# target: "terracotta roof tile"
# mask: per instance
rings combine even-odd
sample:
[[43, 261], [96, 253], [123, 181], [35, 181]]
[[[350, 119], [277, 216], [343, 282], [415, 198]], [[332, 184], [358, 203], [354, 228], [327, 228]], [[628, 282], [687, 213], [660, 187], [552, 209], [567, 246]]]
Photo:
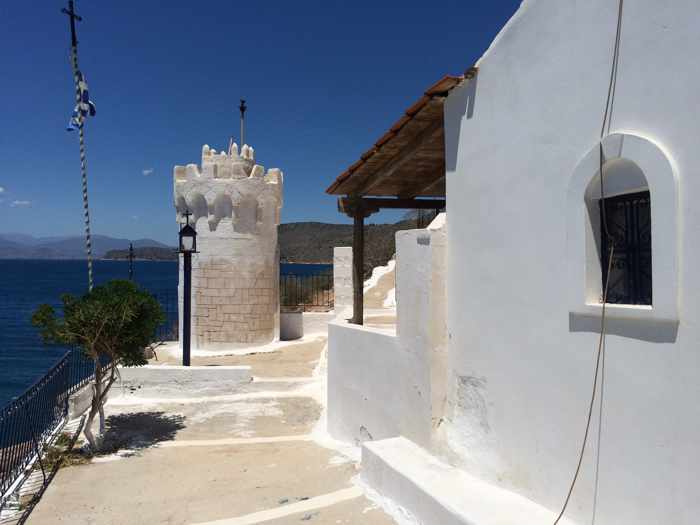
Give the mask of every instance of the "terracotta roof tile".
[[396, 135], [396, 133], [390, 130], [380, 137], [375, 144], [376, 149], [374, 150], [376, 151], [383, 145]]
[[466, 78], [472, 78], [476, 72], [476, 68], [470, 68], [461, 76], [452, 76], [446, 75], [428, 88], [422, 97], [408, 108], [400, 119], [394, 123], [388, 131], [377, 140], [373, 147], [361, 155], [360, 159], [354, 163], [345, 171], [339, 176], [335, 180], [326, 190], [327, 193], [334, 193], [340, 185], [349, 179], [352, 175], [357, 170], [377, 153], [382, 149], [380, 148], [397, 135], [405, 125], [413, 119], [430, 101], [434, 97], [446, 96], [452, 89], [458, 85]]
[[411, 117], [407, 115], [403, 115], [390, 129], [391, 131], [398, 132], [405, 124], [411, 120]]

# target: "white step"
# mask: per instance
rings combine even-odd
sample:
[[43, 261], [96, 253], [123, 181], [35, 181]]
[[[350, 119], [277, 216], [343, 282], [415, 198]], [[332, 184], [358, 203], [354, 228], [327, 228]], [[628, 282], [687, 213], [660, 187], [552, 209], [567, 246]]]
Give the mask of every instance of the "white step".
[[[422, 525], [548, 525], [554, 522], [556, 515], [549, 510], [522, 496], [487, 483], [439, 460], [428, 452], [406, 438], [398, 437], [364, 443], [362, 449], [362, 480], [372, 489], [409, 513]], [[563, 518], [559, 523], [563, 525], [573, 525]]]

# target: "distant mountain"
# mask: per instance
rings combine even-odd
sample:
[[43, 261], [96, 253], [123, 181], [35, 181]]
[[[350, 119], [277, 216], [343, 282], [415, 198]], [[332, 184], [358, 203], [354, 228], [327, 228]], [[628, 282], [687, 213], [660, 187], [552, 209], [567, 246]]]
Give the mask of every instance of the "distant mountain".
[[[178, 254], [174, 248], [165, 248], [150, 246], [146, 246], [146, 247], [134, 248], [134, 258], [141, 260], [162, 260], [166, 261], [171, 260], [177, 260]], [[121, 260], [129, 259], [129, 249], [121, 249], [119, 250], [110, 250], [104, 255], [104, 259]]]
[[22, 246], [15, 242], [10, 241], [2, 238], [0, 238], [0, 258], [17, 251], [22, 249]]
[[[352, 246], [353, 240], [353, 226], [348, 224], [332, 224], [313, 222], [284, 223], [279, 226], [279, 238], [281, 261], [286, 262], [333, 263], [333, 248], [339, 246]], [[370, 224], [365, 226], [365, 272], [376, 266], [384, 265], [391, 259], [395, 252], [395, 235], [397, 231], [416, 228], [416, 221], [410, 219], [391, 224]]]
[[63, 240], [71, 238], [71, 236], [34, 237], [30, 235], [17, 233], [7, 233], [5, 234], [0, 234], [0, 238], [9, 241], [14, 242], [20, 245], [29, 246], [38, 246], [44, 244]]
[[[0, 258], [35, 258], [42, 259], [53, 258], [78, 259], [85, 258], [85, 241], [83, 236], [47, 237], [39, 238], [23, 234], [9, 233], [0, 235]], [[93, 253], [96, 258], [101, 258], [110, 250], [128, 249], [130, 241], [136, 248], [147, 247], [168, 248], [168, 246], [152, 239], [140, 239], [132, 241], [126, 239], [114, 238], [102, 235], [92, 235], [92, 242]]]
[[[278, 232], [281, 262], [324, 263], [333, 263], [333, 248], [337, 246], [352, 246], [353, 226], [349, 224], [332, 224], [316, 222], [281, 223]], [[80, 237], [48, 238], [39, 239], [18, 234], [0, 234], [0, 258], [84, 258], [84, 239]], [[395, 233], [400, 230], [412, 229], [416, 227], [416, 219], [409, 218], [393, 224], [370, 224], [365, 226], [365, 272], [378, 265], [385, 265], [395, 252]], [[128, 258], [129, 240], [96, 235], [93, 238], [93, 252], [96, 258], [121, 259]], [[177, 260], [174, 248], [150, 239], [141, 239], [133, 241], [136, 258], [154, 260]]]

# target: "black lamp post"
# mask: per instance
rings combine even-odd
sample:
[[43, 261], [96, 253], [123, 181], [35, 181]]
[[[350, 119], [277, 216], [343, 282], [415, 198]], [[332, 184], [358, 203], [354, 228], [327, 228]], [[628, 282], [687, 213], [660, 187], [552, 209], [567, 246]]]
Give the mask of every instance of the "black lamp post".
[[196, 230], [189, 225], [189, 217], [191, 214], [188, 209], [184, 214], [187, 222], [185, 226], [180, 229], [179, 236], [179, 253], [183, 254], [184, 269], [183, 312], [183, 332], [182, 336], [183, 358], [183, 366], [190, 366], [191, 312], [191, 255], [196, 252]]
[[129, 280], [133, 280], [133, 268], [134, 254], [133, 245], [134, 244], [130, 243], [129, 250]]

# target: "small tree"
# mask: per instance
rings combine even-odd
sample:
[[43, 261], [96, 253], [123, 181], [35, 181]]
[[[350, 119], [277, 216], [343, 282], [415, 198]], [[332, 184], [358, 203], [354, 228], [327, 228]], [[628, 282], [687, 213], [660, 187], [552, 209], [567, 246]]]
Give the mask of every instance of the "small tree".
[[83, 353], [94, 362], [95, 377], [93, 398], [84, 433], [92, 449], [99, 450], [99, 443], [93, 434], [91, 427], [95, 417], [99, 413], [99, 436], [103, 435], [105, 428], [104, 405], [110, 388], [118, 377], [118, 366], [141, 366], [147, 363], [143, 350], [151, 341], [156, 328], [164, 319], [160, 304], [152, 295], [126, 280], [113, 280], [80, 297], [66, 294], [62, 296], [63, 316], [59, 318], [51, 305], [40, 305], [32, 317], [32, 324], [40, 329], [41, 337], [46, 344], [60, 344], [80, 347]]

